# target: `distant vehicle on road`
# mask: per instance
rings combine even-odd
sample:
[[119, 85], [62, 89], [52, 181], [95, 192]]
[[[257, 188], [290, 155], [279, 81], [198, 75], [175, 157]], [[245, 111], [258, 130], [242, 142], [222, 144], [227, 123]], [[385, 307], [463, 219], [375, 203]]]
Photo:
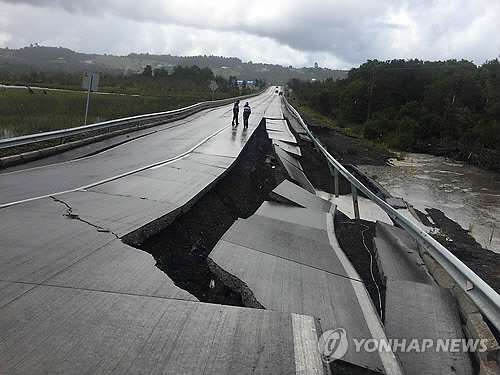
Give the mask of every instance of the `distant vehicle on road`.
[[281, 92], [280, 90], [279, 95], [282, 96], [283, 94], [282, 90]]
[[278, 90], [275, 90], [276, 95], [278, 92]]

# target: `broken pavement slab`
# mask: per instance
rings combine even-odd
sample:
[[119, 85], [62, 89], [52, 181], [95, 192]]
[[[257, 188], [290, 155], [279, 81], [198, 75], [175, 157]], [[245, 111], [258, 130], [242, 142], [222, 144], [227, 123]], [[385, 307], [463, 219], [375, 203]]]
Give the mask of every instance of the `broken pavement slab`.
[[335, 205], [328, 201], [321, 198], [310, 192], [303, 189], [292, 182], [287, 180], [285, 180], [273, 190], [271, 194], [272, 197], [278, 200], [282, 200], [306, 208], [317, 211], [326, 212], [335, 212]]
[[381, 278], [385, 283], [388, 279], [397, 280], [402, 280], [418, 282], [426, 284], [434, 285], [435, 283], [420, 255], [416, 244], [408, 233], [401, 229], [385, 223], [377, 221], [376, 226], [376, 235], [374, 238], [374, 245], [379, 272], [381, 273]]
[[397, 355], [401, 361], [406, 374], [411, 375], [427, 374], [431, 375], [450, 374], [473, 374], [468, 352], [445, 350], [437, 351], [436, 346], [439, 340], [465, 339], [456, 304], [451, 294], [446, 289], [436, 286], [409, 281], [388, 279], [386, 293], [386, 325], [387, 337], [401, 340], [406, 339], [407, 346], [415, 338], [421, 346], [425, 339], [432, 340], [434, 347], [421, 351], [410, 350], [404, 351], [397, 351]]
[[[219, 267], [223, 272], [218, 272], [218, 268], [210, 267], [225, 284], [241, 293], [245, 293], [242, 287], [248, 288], [251, 294], [242, 298], [249, 300], [254, 300], [265, 309], [275, 311], [300, 313], [317, 317], [321, 320], [321, 329], [325, 331], [341, 327], [346, 329], [348, 339], [352, 344], [352, 339], [365, 339], [371, 337], [369, 329], [352, 288], [351, 282], [348, 278], [335, 275], [331, 273], [296, 262], [237, 245], [221, 241], [209, 256], [209, 260]], [[363, 367], [374, 369], [383, 367], [379, 357], [377, 353], [356, 354], [354, 345], [350, 345], [343, 360]], [[230, 285], [231, 280], [237, 284]]]
[[296, 138], [292, 135], [281, 131], [277, 131], [269, 130], [267, 132], [269, 138], [274, 140], [274, 139], [278, 140], [295, 144], [297, 143]]
[[2, 239], [0, 246], [0, 280], [30, 283], [39, 283], [53, 276], [117, 238], [111, 233], [98, 233], [96, 228], [82, 221], [69, 219], [66, 215], [68, 210], [66, 206], [49, 198], [37, 201], [28, 202], [0, 210], [0, 231]]
[[272, 141], [274, 146], [275, 145], [287, 152], [294, 155], [294, 156], [301, 157], [302, 155], [300, 148], [298, 146], [288, 143], [278, 140], [274, 139]]
[[324, 374], [323, 365], [315, 344], [320, 333], [318, 320], [303, 315], [217, 305], [203, 303], [74, 289], [38, 286], [0, 309], [0, 358], [0, 373], [24, 374], [47, 373], [71, 373], [75, 371], [90, 373], [106, 373], [221, 374], [251, 374], [255, 373], [298, 374]]
[[266, 130], [271, 131], [283, 132], [285, 133], [292, 134], [289, 130], [288, 126], [285, 120], [283, 119], [274, 119], [266, 117], [265, 119], [266, 121]]
[[[297, 182], [300, 186], [314, 194], [314, 187], [308, 179], [304, 172], [299, 160], [294, 156], [300, 154], [300, 149], [296, 145], [296, 140], [290, 130], [286, 121], [284, 120], [274, 120], [266, 119], [266, 129], [269, 137], [272, 141], [274, 150], [277, 157], [281, 164], [286, 170], [291, 179]], [[283, 149], [279, 146], [283, 144]]]
[[[72, 208], [72, 213], [84, 220], [113, 233], [120, 238], [138, 229], [151, 222], [159, 219], [165, 216], [180, 212], [180, 206], [169, 202], [149, 199], [145, 197], [121, 195], [105, 193], [105, 190], [97, 191], [88, 190], [90, 191], [80, 191], [63, 194], [58, 196], [57, 199]], [[134, 178], [134, 183], [137, 183], [137, 178]]]
[[[270, 310], [292, 312], [320, 317], [322, 331], [343, 327], [347, 332], [348, 340], [386, 337], [384, 331], [365, 288], [359, 277], [334, 238], [333, 217], [328, 213], [271, 202], [265, 202], [257, 211], [254, 219], [249, 224], [242, 220], [228, 231], [210, 254], [208, 260], [210, 267], [226, 285], [242, 294], [243, 300], [251, 306], [262, 307]], [[401, 374], [400, 368], [393, 353], [358, 353], [352, 344], [342, 360], [377, 371], [384, 371], [390, 374]], [[306, 224], [324, 232], [329, 240], [327, 253], [324, 242], [313, 246], [299, 245], [305, 240], [312, 241], [287, 231], [287, 226], [283, 225], [281, 231], [279, 221], [284, 221], [292, 225]], [[260, 223], [259, 216], [268, 218], [279, 222], [267, 227], [265, 222]]]
[[[245, 222], [249, 223], [254, 225], [261, 226], [271, 229], [276, 230], [287, 232], [295, 235], [317, 241], [323, 242], [328, 244], [329, 242], [328, 236], [324, 230], [319, 229], [308, 226], [296, 224], [289, 221], [279, 220], [255, 214], [245, 220]], [[318, 215], [318, 219], [321, 220], [323, 219], [320, 213]]]
[[[259, 216], [253, 221], [249, 222], [243, 219], [237, 220], [219, 241], [218, 248], [230, 249], [234, 245], [264, 253], [269, 255], [305, 265], [338, 275], [347, 277], [345, 270], [332, 253], [331, 245], [322, 241], [318, 241], [287, 231], [276, 228], [267, 227]], [[276, 225], [280, 226], [281, 222]]]
[[[3, 234], [0, 255], [0, 280], [20, 283], [31, 286], [43, 284], [59, 287], [80, 288], [128, 294], [139, 294], [188, 300], [197, 300], [192, 295], [174, 285], [168, 276], [155, 266], [156, 262], [151, 255], [124, 244], [112, 233], [101, 230], [90, 222], [68, 217], [68, 206], [52, 199], [47, 199], [17, 205], [0, 210], [0, 229]], [[14, 216], [24, 224], [5, 227], [10, 221], [1, 219], [5, 215]], [[30, 228], [30, 235], [26, 236], [26, 225]], [[11, 292], [5, 289], [6, 299]], [[38, 215], [33, 215], [35, 209]]]
[[405, 202], [402, 198], [394, 197], [389, 197], [385, 199], [387, 203], [391, 206], [396, 209], [403, 208], [401, 209], [406, 209], [407, 207], [406, 203]]
[[271, 201], [264, 201], [253, 216], [262, 216], [303, 226], [307, 228], [314, 228], [326, 231], [326, 223], [324, 213], [312, 210]]
[[156, 262], [150, 254], [138, 250], [123, 243], [119, 240], [114, 240], [78, 262], [70, 266], [42, 283], [44, 285], [58, 286], [127, 294], [159, 297], [183, 300], [198, 301], [195, 297], [184, 290], [177, 287], [165, 273], [156, 267]]
[[315, 193], [314, 187], [308, 179], [303, 170], [300, 162], [291, 155], [282, 150], [278, 147], [274, 146], [276, 152], [277, 158], [282, 166], [285, 168], [291, 180], [292, 180], [311, 193]]
[[[381, 221], [392, 225], [392, 222], [388, 215], [374, 202], [368, 199], [358, 195], [359, 209], [361, 219], [375, 222], [376, 221]], [[316, 190], [316, 195], [321, 198], [329, 201], [336, 206], [337, 210], [343, 213], [351, 219], [355, 218], [353, 203], [353, 199], [351, 194], [341, 195], [337, 197], [333, 194], [319, 190]]]
[[283, 150], [282, 148], [275, 144], [273, 144], [273, 148], [275, 152], [282, 161], [285, 161], [297, 168], [303, 171], [302, 165], [301, 165], [299, 160], [293, 155]]

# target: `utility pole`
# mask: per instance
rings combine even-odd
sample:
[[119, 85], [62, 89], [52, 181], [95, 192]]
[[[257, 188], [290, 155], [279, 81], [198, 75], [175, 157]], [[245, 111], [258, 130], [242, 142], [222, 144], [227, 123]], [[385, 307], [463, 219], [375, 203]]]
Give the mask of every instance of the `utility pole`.
[[86, 89], [88, 89], [87, 96], [86, 108], [85, 113], [84, 125], [87, 125], [87, 119], [89, 106], [90, 96], [91, 91], [96, 91], [98, 90], [99, 80], [99, 74], [94, 73], [84, 72], [83, 79], [82, 87]]
[[85, 117], [84, 122], [84, 126], [87, 125], [88, 107], [89, 109], [90, 94], [93, 81], [93, 74], [90, 74], [90, 82], [88, 86], [87, 100], [86, 105]]

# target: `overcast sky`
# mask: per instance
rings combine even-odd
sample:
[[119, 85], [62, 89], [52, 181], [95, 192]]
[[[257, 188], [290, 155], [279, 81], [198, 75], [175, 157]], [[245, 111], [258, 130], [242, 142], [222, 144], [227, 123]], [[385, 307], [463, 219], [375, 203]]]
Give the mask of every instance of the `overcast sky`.
[[80, 52], [123, 55], [133, 52], [180, 55], [218, 55], [238, 57], [245, 61], [273, 63], [298, 67], [311, 66], [316, 62], [321, 66], [336, 69], [349, 69], [370, 59], [417, 58], [425, 60], [466, 59], [478, 64], [499, 57], [500, 49], [500, 0], [415, 0], [411, 1], [365, 0], [252, 0], [248, 1], [232, 0], [142, 0], [0, 0], [0, 47], [17, 48], [36, 43], [46, 46], [63, 46]]

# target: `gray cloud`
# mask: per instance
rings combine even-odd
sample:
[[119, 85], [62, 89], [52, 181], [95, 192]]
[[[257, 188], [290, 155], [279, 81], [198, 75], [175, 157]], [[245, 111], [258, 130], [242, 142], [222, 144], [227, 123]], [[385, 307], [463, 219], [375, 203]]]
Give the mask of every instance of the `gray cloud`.
[[135, 51], [178, 54], [219, 54], [240, 57], [247, 60], [297, 65], [311, 65], [315, 62], [334, 68], [345, 68], [362, 63], [368, 59], [417, 58], [433, 60], [453, 58], [474, 60], [477, 64], [496, 57], [500, 49], [500, 34], [498, 28], [500, 6], [497, 0], [482, 0], [471, 2], [460, 0], [449, 2], [426, 0], [415, 2], [408, 1], [372, 0], [368, 1], [352, 0], [280, 1], [256, 0], [249, 2], [220, 0], [216, 2], [175, 0], [152, 0], [140, 2], [130, 0], [88, 1], [80, 2], [69, 0], [0, 0], [0, 46], [17, 47], [36, 42], [47, 45], [55, 44], [86, 52], [125, 54]]

